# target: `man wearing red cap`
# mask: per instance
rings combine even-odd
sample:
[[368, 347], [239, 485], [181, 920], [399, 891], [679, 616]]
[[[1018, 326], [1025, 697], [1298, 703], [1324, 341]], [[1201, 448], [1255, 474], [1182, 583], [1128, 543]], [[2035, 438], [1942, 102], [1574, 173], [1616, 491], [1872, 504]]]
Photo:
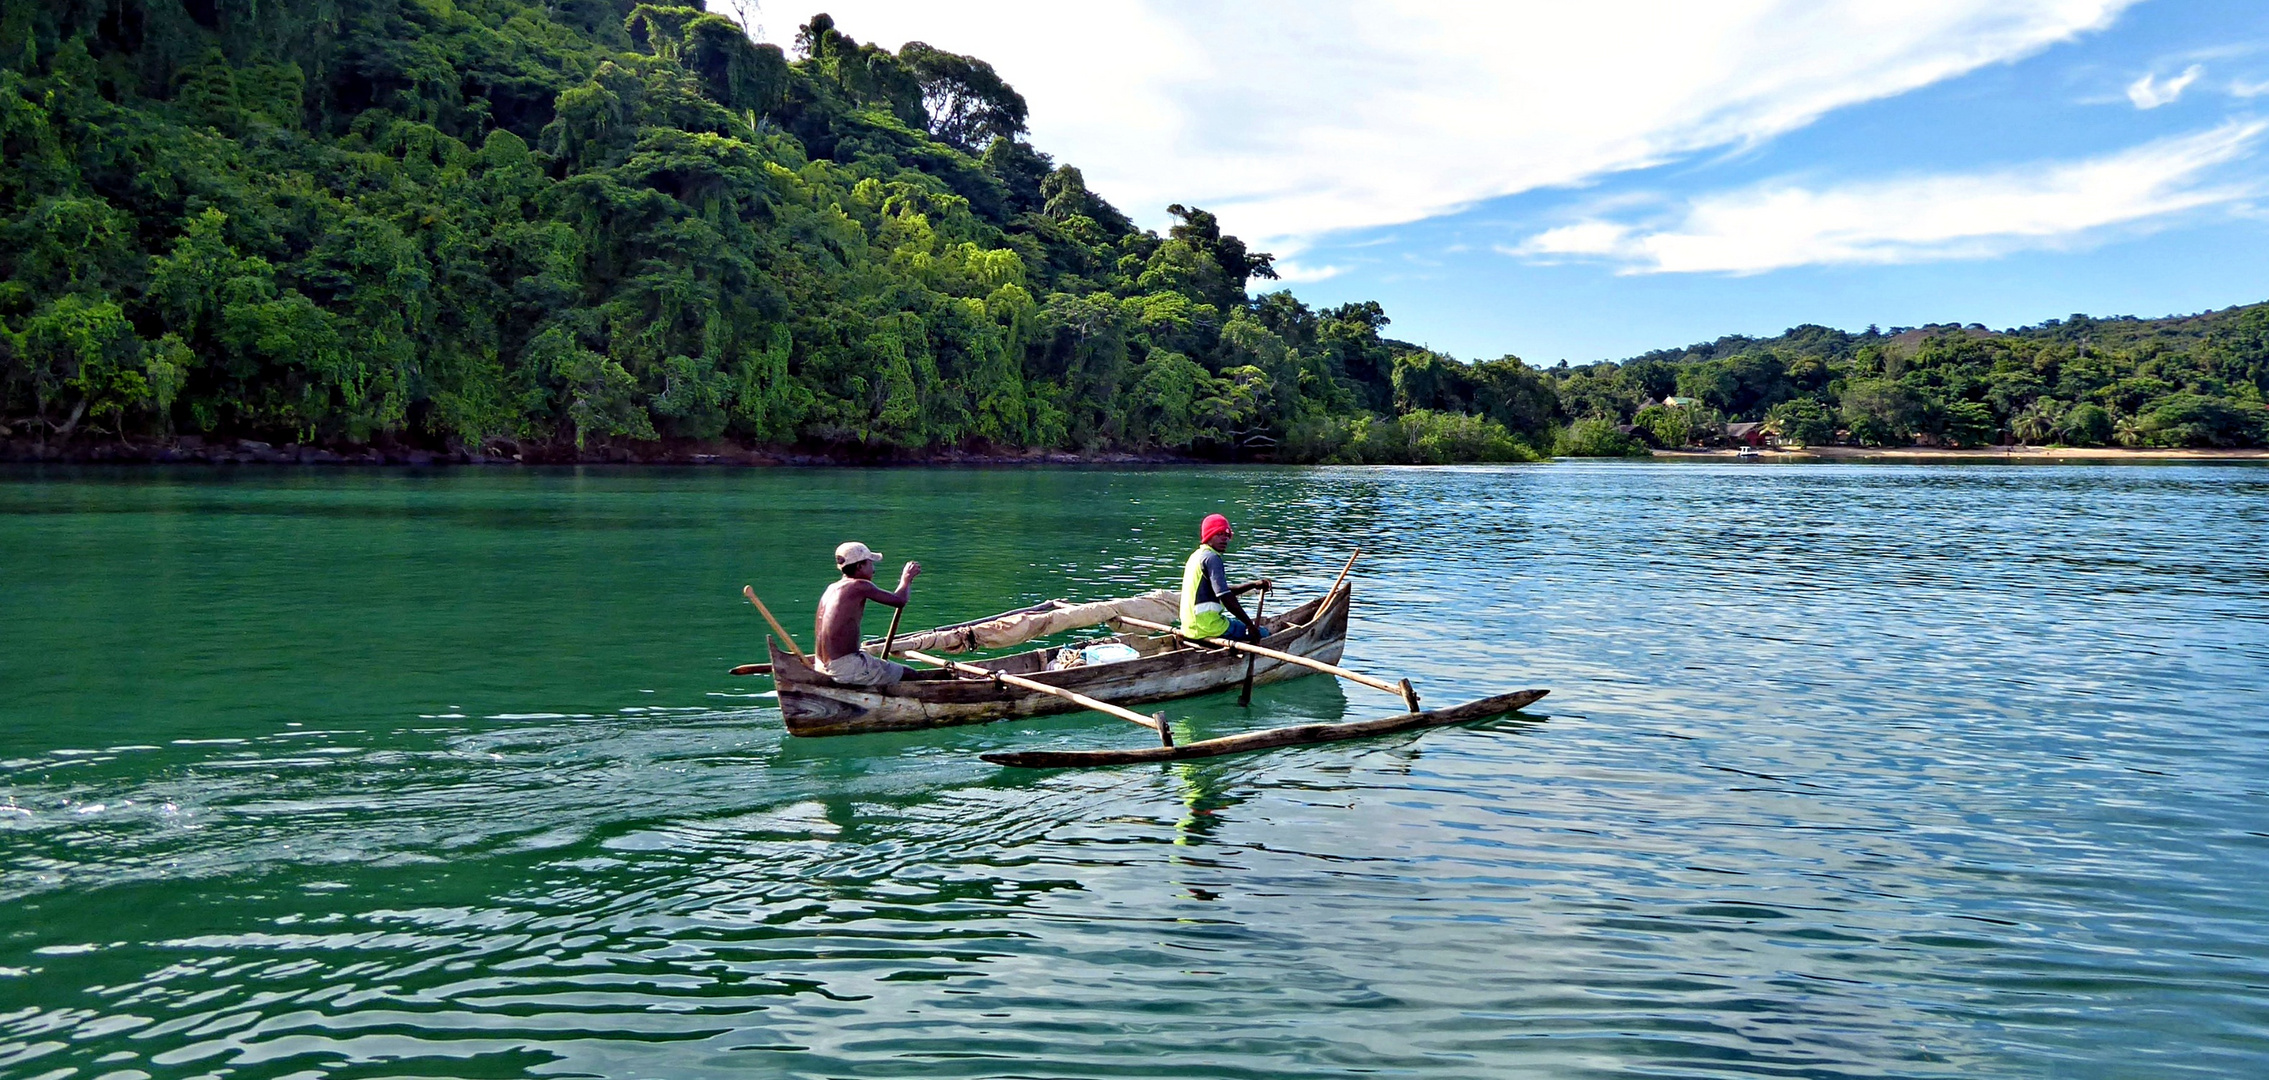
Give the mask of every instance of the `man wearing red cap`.
[[1266, 578], [1234, 588], [1228, 586], [1224, 558], [1234, 533], [1226, 517], [1218, 513], [1206, 516], [1201, 523], [1201, 544], [1186, 561], [1181, 600], [1180, 622], [1183, 633], [1198, 637], [1224, 637], [1252, 641], [1268, 633], [1242, 607], [1236, 596], [1247, 591], [1270, 588], [1273, 584]]
[[873, 583], [874, 569], [881, 556], [859, 541], [841, 544], [834, 555], [841, 577], [824, 592], [815, 620], [815, 651], [819, 670], [841, 683], [858, 686], [888, 686], [896, 683], [911, 669], [870, 654], [861, 649], [861, 621], [866, 602], [870, 600], [901, 609], [910, 600], [910, 584], [922, 572], [919, 563], [909, 562], [903, 566], [897, 592], [886, 592]]

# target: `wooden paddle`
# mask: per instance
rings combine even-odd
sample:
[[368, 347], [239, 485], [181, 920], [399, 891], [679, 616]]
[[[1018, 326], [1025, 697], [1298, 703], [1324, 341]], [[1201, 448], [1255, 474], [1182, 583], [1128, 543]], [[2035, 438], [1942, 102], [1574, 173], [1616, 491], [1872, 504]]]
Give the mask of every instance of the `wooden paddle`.
[[886, 661], [891, 654], [895, 638], [900, 624], [900, 620], [904, 613], [904, 606], [900, 606], [895, 610], [890, 622], [883, 647], [878, 656]]
[[1354, 550], [1339, 576], [1335, 581], [1331, 589], [1326, 592], [1325, 596], [1328, 597], [1340, 587], [1344, 582], [1356, 560], [1362, 552], [1359, 547]]
[[744, 595], [757, 609], [770, 626], [785, 643], [791, 652], [799, 661], [810, 662], [797, 644], [795, 640], [766, 607], [750, 585], [744, 585]]
[[[1242, 708], [1249, 708], [1257, 663], [1258, 654], [1248, 653], [1248, 665], [1241, 688], [1238, 704]], [[1265, 609], [1268, 591], [1263, 589], [1255, 607], [1253, 632], [1257, 640]]]

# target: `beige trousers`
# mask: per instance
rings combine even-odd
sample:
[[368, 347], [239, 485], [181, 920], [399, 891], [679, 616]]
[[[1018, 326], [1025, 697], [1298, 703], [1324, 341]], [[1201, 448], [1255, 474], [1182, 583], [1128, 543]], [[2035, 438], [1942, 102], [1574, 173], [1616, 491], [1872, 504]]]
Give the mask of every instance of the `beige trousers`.
[[836, 681], [848, 685], [870, 687], [888, 686], [899, 682], [910, 669], [894, 662], [889, 662], [862, 651], [819, 663], [819, 669]]

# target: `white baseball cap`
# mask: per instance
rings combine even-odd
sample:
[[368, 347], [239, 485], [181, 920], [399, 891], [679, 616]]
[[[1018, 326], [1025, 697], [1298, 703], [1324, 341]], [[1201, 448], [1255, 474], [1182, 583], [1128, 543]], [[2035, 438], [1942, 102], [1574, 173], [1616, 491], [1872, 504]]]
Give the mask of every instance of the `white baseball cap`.
[[835, 551], [835, 563], [840, 570], [860, 562], [869, 561], [879, 561], [880, 554], [871, 550], [862, 542], [853, 541], [840, 544]]

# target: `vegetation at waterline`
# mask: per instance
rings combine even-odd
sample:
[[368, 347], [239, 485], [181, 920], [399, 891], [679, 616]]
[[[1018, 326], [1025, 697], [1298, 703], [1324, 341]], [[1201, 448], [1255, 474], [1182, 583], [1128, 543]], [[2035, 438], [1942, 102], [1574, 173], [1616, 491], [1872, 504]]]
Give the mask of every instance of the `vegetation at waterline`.
[[1720, 430], [1727, 421], [1759, 422], [1781, 440], [1803, 444], [1976, 446], [2008, 442], [2099, 447], [2242, 447], [2269, 444], [2269, 303], [2177, 319], [2097, 319], [2082, 315], [2006, 332], [1951, 325], [1854, 334], [1816, 326], [1799, 327], [1772, 339], [1732, 337], [1610, 364], [1551, 369], [1564, 415], [1594, 419], [1610, 433], [1627, 424], [1630, 437], [1658, 446], [1678, 446]]
[[1385, 337], [1387, 314], [1374, 302], [1314, 310], [1285, 293], [1249, 294], [1274, 268], [1201, 209], [1175, 205], [1166, 235], [1143, 230], [1024, 138], [1025, 101], [983, 61], [912, 43], [894, 52], [855, 40], [818, 15], [798, 30], [793, 58], [701, 8], [600, 0], [325, 0], [282, 6], [227, 0], [0, 0], [0, 439], [22, 446], [201, 436], [336, 446], [504, 448], [538, 461], [661, 444], [719, 442], [888, 455], [952, 448], [1166, 451], [1218, 458], [1385, 462], [1520, 460], [1551, 452], [1618, 453], [1707, 432], [1717, 417], [1770, 419], [1794, 438], [2105, 441], [2224, 445], [2263, 440], [2264, 316], [2258, 308], [2181, 324], [2064, 323], [2003, 337], [1797, 331], [1769, 341], [1734, 339], [1614, 365], [1539, 370], [1512, 357], [1471, 365]]

